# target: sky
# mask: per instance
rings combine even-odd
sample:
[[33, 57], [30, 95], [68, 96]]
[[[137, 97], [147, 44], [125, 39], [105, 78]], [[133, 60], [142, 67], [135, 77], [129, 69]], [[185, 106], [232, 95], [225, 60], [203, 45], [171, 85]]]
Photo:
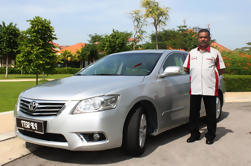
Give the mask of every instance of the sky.
[[[61, 45], [72, 45], [81, 42], [88, 42], [89, 38], [89, 34], [94, 34], [96, 33], [102, 35], [111, 33], [113, 29], [121, 31], [133, 32], [133, 27], [132, 20], [129, 13], [133, 10], [139, 9], [143, 11], [141, 4], [141, 0], [0, 0], [0, 22], [13, 23], [21, 30], [25, 30], [29, 27], [29, 23], [26, 21], [38, 16], [51, 20], [51, 24], [54, 28], [58, 40], [55, 42]], [[184, 19], [188, 27], [195, 27], [206, 28], [210, 26], [212, 37], [214, 39], [220, 44], [230, 49], [245, 47], [247, 42], [251, 42], [251, 0], [203, 0], [155, 0], [160, 3], [160, 6], [169, 8], [169, 19], [163, 29], [177, 29], [177, 26], [184, 25]], [[154, 29], [150, 20], [148, 20], [146, 40], [149, 39], [149, 34], [153, 33]]]

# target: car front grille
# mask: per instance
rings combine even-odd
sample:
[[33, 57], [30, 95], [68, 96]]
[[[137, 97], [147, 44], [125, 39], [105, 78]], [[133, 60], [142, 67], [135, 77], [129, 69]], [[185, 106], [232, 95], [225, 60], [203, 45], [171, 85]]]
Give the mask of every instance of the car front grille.
[[51, 101], [39, 100], [35, 100], [23, 98], [21, 100], [20, 98], [19, 109], [20, 111], [26, 114], [34, 116], [49, 116], [56, 115], [63, 109], [65, 104], [64, 101]]
[[63, 142], [67, 142], [67, 141], [64, 136], [60, 134], [48, 133], [40, 134], [28, 131], [18, 129], [19, 132], [24, 135], [27, 136], [34, 138], [35, 138], [48, 141]]

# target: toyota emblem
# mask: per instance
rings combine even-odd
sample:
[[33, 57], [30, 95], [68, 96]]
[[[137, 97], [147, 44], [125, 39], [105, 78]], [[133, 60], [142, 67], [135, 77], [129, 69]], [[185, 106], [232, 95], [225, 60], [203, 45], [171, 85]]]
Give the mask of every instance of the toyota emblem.
[[29, 105], [29, 110], [31, 111], [35, 111], [36, 107], [37, 108], [38, 105], [39, 104], [34, 101], [32, 101]]

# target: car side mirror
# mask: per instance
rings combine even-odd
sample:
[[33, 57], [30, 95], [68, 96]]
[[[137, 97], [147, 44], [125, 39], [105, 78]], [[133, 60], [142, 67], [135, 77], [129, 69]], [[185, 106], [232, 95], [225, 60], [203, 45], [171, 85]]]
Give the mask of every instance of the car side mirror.
[[159, 78], [163, 78], [170, 75], [177, 75], [181, 74], [181, 67], [177, 66], [170, 66], [166, 68], [165, 69], [163, 73], [159, 75]]

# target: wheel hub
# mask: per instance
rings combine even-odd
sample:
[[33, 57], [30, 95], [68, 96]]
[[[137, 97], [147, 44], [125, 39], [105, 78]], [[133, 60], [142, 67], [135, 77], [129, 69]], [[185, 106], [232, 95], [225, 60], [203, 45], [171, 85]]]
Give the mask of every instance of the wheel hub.
[[147, 126], [146, 115], [144, 114], [142, 114], [140, 119], [139, 134], [139, 145], [142, 149], [143, 148], [145, 143], [147, 131]]

